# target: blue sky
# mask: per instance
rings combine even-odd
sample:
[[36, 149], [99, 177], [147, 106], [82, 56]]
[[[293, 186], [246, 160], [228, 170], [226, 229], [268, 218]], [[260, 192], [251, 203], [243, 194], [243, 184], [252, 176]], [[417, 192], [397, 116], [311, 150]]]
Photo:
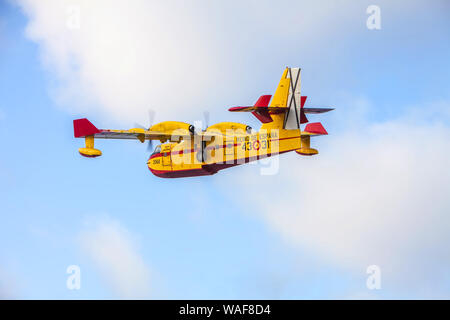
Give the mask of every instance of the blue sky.
[[[4, 137], [0, 167], [1, 222], [0, 227], [0, 298], [191, 298], [195, 299], [234, 298], [448, 298], [450, 289], [448, 243], [449, 181], [448, 166], [450, 91], [450, 34], [449, 5], [444, 1], [380, 1], [382, 30], [367, 30], [365, 9], [373, 2], [329, 2], [327, 6], [282, 2], [294, 8], [287, 14], [270, 2], [235, 4], [208, 4], [200, 2], [186, 8], [175, 2], [166, 6], [136, 1], [118, 18], [124, 4], [116, 1], [103, 11], [100, 1], [94, 9], [81, 2], [81, 29], [73, 31], [58, 27], [59, 19], [66, 19], [65, 3], [22, 1], [0, 5], [0, 133]], [[73, 138], [72, 119], [86, 116], [101, 128], [128, 128], [135, 122], [145, 123], [149, 106], [156, 111], [156, 122], [169, 119], [194, 122], [208, 109], [211, 123], [226, 120], [259, 125], [256, 119], [226, 112], [228, 106], [252, 104], [260, 95], [273, 93], [285, 65], [302, 67], [302, 93], [309, 96], [308, 105], [334, 105], [336, 111], [319, 119], [331, 134], [314, 143], [321, 153], [315, 158], [304, 159], [294, 155], [280, 156], [280, 172], [273, 176], [261, 176], [259, 165], [237, 167], [210, 177], [169, 180], [153, 177], [145, 165], [148, 154], [144, 146], [132, 141], [100, 141], [96, 145], [105, 155], [97, 159], [84, 159], [76, 151], [84, 142]], [[366, 289], [366, 266], [379, 263], [382, 273], [382, 290]], [[81, 290], [66, 289], [66, 267], [77, 264], [81, 269]], [[170, 30], [163, 28], [168, 20], [178, 20]], [[181, 88], [176, 95], [170, 85], [172, 79]], [[162, 74], [165, 69], [175, 73], [166, 79]]]

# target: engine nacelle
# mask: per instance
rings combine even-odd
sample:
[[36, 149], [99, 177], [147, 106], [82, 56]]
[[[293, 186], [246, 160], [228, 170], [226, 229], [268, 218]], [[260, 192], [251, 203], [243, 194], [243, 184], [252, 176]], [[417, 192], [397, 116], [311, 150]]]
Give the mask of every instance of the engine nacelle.
[[250, 134], [252, 130], [253, 129], [249, 126], [244, 124], [233, 122], [221, 122], [208, 127], [206, 131], [219, 131], [224, 134], [226, 134], [227, 130], [238, 131], [242, 131], [242, 133], [246, 133]]
[[[170, 135], [173, 135], [175, 139], [174, 138], [173, 142], [177, 142], [179, 141], [181, 136], [192, 135], [193, 135], [195, 130], [194, 126], [191, 125], [187, 123], [175, 121], [165, 121], [154, 125], [148, 130], [153, 131], [163, 132]], [[172, 139], [169, 140], [172, 141]]]

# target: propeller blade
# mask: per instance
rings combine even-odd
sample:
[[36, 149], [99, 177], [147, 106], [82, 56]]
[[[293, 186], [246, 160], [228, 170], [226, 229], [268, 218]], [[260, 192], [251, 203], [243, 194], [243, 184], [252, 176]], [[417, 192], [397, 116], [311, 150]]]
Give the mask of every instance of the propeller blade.
[[148, 128], [147, 128], [141, 124], [137, 123], [134, 123], [134, 127], [136, 128], [145, 129], [143, 130], [148, 130]]
[[148, 126], [145, 126], [139, 123], [135, 122], [134, 124], [135, 128], [140, 128], [145, 130], [149, 130], [149, 128], [151, 128], [153, 124], [155, 114], [154, 110], [150, 109], [149, 108], [148, 113], [149, 119]]
[[209, 126], [209, 113], [208, 111], [204, 111], [203, 113], [204, 119], [205, 131]]
[[[149, 109], [148, 111], [149, 121], [149, 131], [152, 126], [153, 126], [155, 115], [155, 111], [153, 109]], [[147, 147], [147, 149], [149, 152], [153, 152], [153, 140], [149, 140]]]
[[147, 149], [150, 153], [151, 152], [153, 151], [153, 140], [149, 140], [148, 142]]
[[151, 109], [148, 110], [149, 120], [149, 127], [150, 129], [153, 125], [153, 123], [155, 115], [155, 111]]

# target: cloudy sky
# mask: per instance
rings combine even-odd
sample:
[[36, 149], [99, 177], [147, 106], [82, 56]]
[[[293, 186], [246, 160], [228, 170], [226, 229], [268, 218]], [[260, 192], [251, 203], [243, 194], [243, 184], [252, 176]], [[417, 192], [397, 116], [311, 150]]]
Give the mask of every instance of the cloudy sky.
[[[450, 150], [450, 4], [446, 1], [328, 1], [315, 4], [309, 1], [192, 1], [139, 1], [13, 0], [0, 3], [0, 133], [4, 141], [0, 161], [0, 298], [124, 298], [193, 299], [404, 298], [450, 298], [450, 198]], [[201, 119], [204, 111], [209, 111], [211, 123], [227, 120], [247, 123], [257, 128], [259, 123], [248, 114], [231, 114], [226, 111], [230, 106], [252, 104], [261, 94], [273, 94], [285, 66], [302, 67], [302, 93], [308, 96], [308, 106], [335, 106], [335, 112], [309, 119], [322, 122], [330, 135], [311, 142], [321, 153], [310, 159], [291, 154], [281, 155], [274, 175], [261, 175], [264, 164], [236, 167], [208, 177], [168, 180], [153, 177], [146, 167], [147, 149], [134, 141], [101, 141], [96, 144], [105, 154], [98, 159], [84, 159], [76, 151], [84, 142], [73, 138], [72, 119], [86, 117], [102, 128], [127, 128], [148, 123], [148, 109], [155, 110], [155, 121], [174, 120], [193, 122]], [[369, 30], [366, 24], [369, 4], [380, 7], [381, 30]], [[381, 289], [367, 289], [367, 266], [377, 265], [381, 271]], [[77, 265], [81, 272], [80, 290], [67, 289], [67, 267]]]

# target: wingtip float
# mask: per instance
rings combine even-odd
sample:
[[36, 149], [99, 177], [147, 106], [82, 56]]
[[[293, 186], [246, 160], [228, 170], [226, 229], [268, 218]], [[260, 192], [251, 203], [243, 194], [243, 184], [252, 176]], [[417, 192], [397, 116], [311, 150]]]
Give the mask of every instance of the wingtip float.
[[[307, 97], [300, 95], [300, 68], [291, 68], [287, 67], [284, 71], [274, 95], [262, 95], [253, 106], [241, 106], [229, 108], [230, 112], [251, 112], [262, 124], [260, 130], [255, 133], [248, 125], [232, 122], [223, 122], [215, 124], [197, 132], [193, 126], [187, 123], [174, 121], [167, 121], [156, 124], [147, 129], [135, 128], [124, 130], [99, 129], [86, 118], [73, 120], [75, 138], [85, 138], [85, 147], [79, 149], [79, 153], [83, 156], [91, 158], [101, 156], [102, 152], [94, 147], [94, 139], [133, 139], [141, 142], [159, 140], [161, 144], [156, 147], [147, 162], [148, 167], [154, 175], [165, 178], [188, 177], [214, 174], [223, 169], [287, 152], [294, 151], [299, 155], [310, 156], [318, 154], [317, 150], [310, 147], [310, 138], [314, 136], [327, 135], [328, 133], [320, 122], [310, 124], [306, 114], [318, 114], [333, 110], [333, 108], [318, 108], [304, 107]], [[300, 125], [308, 123], [302, 131]]]

